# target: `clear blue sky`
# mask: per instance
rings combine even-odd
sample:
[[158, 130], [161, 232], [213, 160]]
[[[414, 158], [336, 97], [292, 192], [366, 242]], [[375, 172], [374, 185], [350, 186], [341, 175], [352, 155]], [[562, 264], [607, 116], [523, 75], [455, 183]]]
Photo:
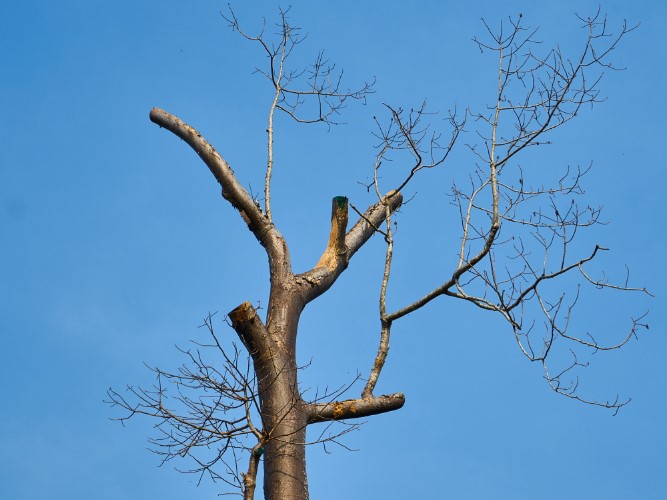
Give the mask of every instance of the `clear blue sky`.
[[[196, 328], [208, 311], [227, 312], [245, 300], [267, 302], [266, 258], [235, 212], [226, 206], [211, 175], [184, 143], [149, 122], [148, 111], [156, 105], [176, 114], [203, 132], [231, 164], [244, 184], [260, 191], [265, 150], [265, 118], [271, 91], [251, 70], [262, 62], [260, 52], [228, 29], [218, 13], [226, 1], [23, 1], [4, 4], [0, 18], [0, 235], [0, 335], [2, 339], [0, 497], [11, 500], [78, 499], [214, 498], [224, 487], [176, 473], [173, 462], [158, 469], [159, 459], [145, 450], [152, 422], [133, 420], [124, 428], [108, 419], [118, 413], [102, 403], [107, 388], [153, 382], [142, 362], [173, 370], [183, 361], [174, 347], [204, 334]], [[613, 29], [625, 18], [642, 24], [612, 55], [627, 71], [609, 74], [602, 87], [608, 101], [585, 112], [530, 162], [536, 168], [595, 163], [585, 183], [591, 204], [603, 204], [609, 225], [598, 228], [581, 242], [609, 246], [603, 265], [615, 277], [629, 265], [633, 283], [649, 287], [657, 299], [592, 294], [578, 311], [581, 325], [601, 339], [616, 339], [627, 330], [629, 315], [650, 309], [649, 330], [621, 351], [593, 356], [591, 367], [581, 373], [582, 392], [595, 397], [631, 396], [634, 401], [617, 415], [573, 402], [550, 392], [539, 367], [523, 359], [508, 328], [497, 318], [453, 301], [441, 300], [394, 328], [394, 342], [379, 392], [405, 392], [407, 402], [403, 410], [373, 418], [344, 442], [359, 451], [309, 449], [309, 479], [313, 498], [591, 499], [667, 499], [666, 371], [664, 230], [663, 160], [667, 46], [665, 35], [666, 4], [653, 0], [601, 2]], [[377, 77], [376, 92], [365, 106], [351, 106], [343, 116], [348, 125], [331, 130], [277, 123], [274, 214], [291, 247], [297, 272], [315, 264], [328, 236], [330, 197], [344, 194], [361, 207], [372, 201], [357, 182], [369, 177], [373, 158], [372, 116], [381, 113], [381, 102], [411, 107], [428, 97], [434, 110], [492, 102], [496, 61], [480, 54], [470, 39], [482, 31], [481, 16], [492, 24], [521, 11], [528, 25], [541, 26], [542, 39], [570, 51], [582, 40], [573, 11], [593, 12], [598, 2], [564, 1], [386, 2], [292, 2], [293, 21], [311, 35], [303, 46], [304, 58], [323, 48], [345, 70], [349, 83]], [[377, 299], [383, 248], [378, 240], [363, 249], [336, 286], [307, 310], [300, 325], [299, 360], [313, 363], [303, 374], [304, 387], [337, 386], [371, 365], [377, 331]], [[398, 307], [437, 283], [459, 235], [447, 233], [458, 215], [446, 204], [448, 174], [430, 173], [414, 186], [417, 196], [402, 214], [391, 303]], [[251, 28], [277, 12], [274, 1], [235, 5], [239, 18]], [[220, 322], [222, 335], [235, 335]]]

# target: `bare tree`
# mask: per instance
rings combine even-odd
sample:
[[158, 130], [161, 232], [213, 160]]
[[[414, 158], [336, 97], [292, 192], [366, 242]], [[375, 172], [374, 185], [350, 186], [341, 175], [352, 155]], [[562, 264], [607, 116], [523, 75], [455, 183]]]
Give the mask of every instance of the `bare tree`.
[[[210, 313], [204, 324], [214, 342], [184, 351], [187, 361], [176, 374], [153, 368], [157, 382], [151, 390], [129, 387], [129, 396], [109, 389], [110, 402], [130, 412], [121, 421], [141, 413], [156, 418], [159, 435], [150, 442], [163, 459], [190, 456], [196, 465], [189, 470], [238, 487], [246, 500], [254, 497], [259, 460], [264, 459], [264, 496], [268, 499], [308, 499], [305, 453], [307, 426], [323, 422], [341, 422], [400, 409], [406, 401], [402, 393], [375, 396], [374, 391], [387, 357], [393, 324], [439, 297], [456, 298], [503, 317], [525, 357], [542, 365], [548, 385], [558, 394], [616, 412], [630, 400], [598, 400], [578, 394], [576, 370], [585, 365], [578, 350], [604, 351], [622, 348], [645, 324], [642, 316], [630, 320], [628, 330], [617, 343], [603, 344], [591, 336], [576, 336], [567, 328], [582, 286], [649, 293], [645, 290], [591, 276], [586, 265], [607, 249], [597, 245], [584, 255], [571, 257], [571, 242], [579, 232], [600, 222], [600, 209], [579, 203], [583, 193], [581, 182], [588, 169], [568, 169], [555, 177], [552, 185], [533, 185], [516, 160], [520, 152], [549, 142], [550, 133], [576, 117], [582, 109], [600, 102], [599, 85], [604, 69], [614, 69], [608, 56], [632, 28], [624, 23], [617, 35], [609, 33], [605, 16], [579, 17], [586, 33], [581, 52], [572, 59], [556, 48], [543, 53], [533, 30], [524, 28], [521, 17], [502, 24], [497, 32], [485, 24], [487, 36], [475, 40], [481, 51], [495, 53], [497, 64], [497, 90], [489, 107], [480, 112], [449, 113], [449, 131], [445, 136], [431, 129], [426, 103], [409, 110], [385, 104], [387, 119], [377, 119], [377, 152], [368, 189], [376, 194], [378, 201], [361, 211], [341, 196], [333, 199], [329, 242], [315, 267], [301, 274], [293, 273], [287, 242], [273, 221], [271, 205], [275, 116], [280, 111], [299, 123], [335, 124], [341, 110], [351, 101], [363, 100], [374, 90], [368, 82], [353, 90], [342, 85], [342, 74], [320, 54], [310, 68], [293, 70], [287, 61], [304, 36], [290, 24], [287, 13], [281, 10], [277, 39], [245, 33], [231, 9], [225, 18], [233, 29], [263, 50], [267, 65], [256, 70], [268, 80], [274, 95], [268, 111], [267, 152], [263, 201], [248, 193], [223, 157], [194, 128], [162, 109], [153, 108], [149, 119], [187, 142], [203, 160], [221, 186], [223, 198], [233, 206], [269, 256], [270, 296], [264, 319], [250, 302], [244, 302], [227, 315], [249, 358], [236, 346], [219, 341]], [[327, 291], [342, 274], [357, 251], [377, 232], [385, 240], [386, 248], [379, 297], [380, 337], [377, 354], [358, 398], [341, 399], [347, 387], [306, 400], [299, 388], [296, 355], [297, 324], [306, 305]], [[404, 201], [402, 194], [421, 172], [443, 166], [465, 131], [471, 139], [466, 145], [475, 160], [464, 185], [454, 184], [451, 193], [452, 216], [460, 218], [461, 230], [456, 260], [437, 288], [417, 294], [412, 302], [392, 311], [387, 306], [395, 242], [395, 214]], [[548, 363], [556, 343], [567, 345], [572, 360], [552, 369]], [[384, 185], [382, 173], [390, 161], [404, 169], [404, 175], [390, 185]], [[352, 427], [324, 431], [313, 442], [335, 441]], [[571, 291], [550, 285], [567, 274], [580, 278]], [[348, 204], [359, 217], [348, 231]]]

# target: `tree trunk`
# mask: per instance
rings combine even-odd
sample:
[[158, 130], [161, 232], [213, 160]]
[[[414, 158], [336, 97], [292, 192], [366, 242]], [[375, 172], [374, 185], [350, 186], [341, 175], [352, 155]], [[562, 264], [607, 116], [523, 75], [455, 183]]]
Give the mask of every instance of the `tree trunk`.
[[303, 403], [298, 392], [296, 363], [293, 356], [277, 356], [273, 361], [278, 371], [260, 383], [260, 390], [264, 427], [268, 434], [264, 458], [264, 492], [266, 500], [280, 500], [285, 499], [308, 500], [308, 488], [306, 472], [305, 449], [307, 417], [303, 409]]
[[273, 276], [267, 321], [267, 333], [272, 342], [269, 356], [262, 356], [255, 360], [264, 430], [267, 434], [264, 459], [264, 492], [266, 500], [307, 500], [309, 496], [306, 471], [305, 452], [307, 417], [298, 387], [298, 370], [296, 360], [296, 343], [298, 323], [303, 307], [290, 274], [289, 276]]
[[252, 356], [257, 379], [264, 433], [264, 494], [266, 500], [309, 500], [305, 456], [306, 428], [309, 419], [298, 389], [298, 372], [296, 360], [296, 336], [299, 318], [304, 306], [295, 291], [294, 282], [289, 278], [279, 284], [274, 281], [269, 302], [269, 311], [266, 328], [250, 303], [246, 302], [229, 313], [234, 328]]

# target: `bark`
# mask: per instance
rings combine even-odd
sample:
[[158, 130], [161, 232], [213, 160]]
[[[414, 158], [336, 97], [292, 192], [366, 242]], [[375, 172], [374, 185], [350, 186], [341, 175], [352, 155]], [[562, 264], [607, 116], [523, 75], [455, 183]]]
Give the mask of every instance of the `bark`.
[[268, 329], [261, 321], [252, 305], [246, 301], [228, 314], [233, 327], [251, 354], [257, 379], [264, 433], [264, 495], [267, 500], [284, 499], [304, 500], [308, 498], [308, 491], [305, 461], [305, 449], [307, 418], [298, 388], [295, 342], [299, 316], [302, 308], [298, 299], [289, 286], [282, 286], [282, 293], [273, 291], [273, 308], [270, 315], [272, 319]]
[[243, 492], [244, 500], [254, 500], [254, 495], [256, 487], [256, 480], [260, 459], [263, 452], [263, 443], [261, 441], [253, 447], [249, 460], [248, 472], [242, 474], [243, 486]]
[[319, 268], [323, 267], [332, 271], [336, 269], [342, 257], [346, 256], [345, 233], [348, 221], [348, 200], [346, 197], [339, 196], [332, 198], [332, 207], [331, 228], [329, 241], [325, 251], [314, 268]]
[[405, 404], [405, 397], [401, 392], [396, 394], [326, 403], [308, 405], [306, 409], [308, 416], [308, 423], [315, 423], [320, 422], [364, 417], [392, 411], [399, 409]]
[[153, 108], [149, 114], [151, 121], [168, 130], [186, 142], [203, 160], [222, 188], [222, 196], [238, 211], [250, 230], [268, 253], [271, 276], [276, 273], [283, 275], [291, 273], [288, 253], [284, 238], [237, 179], [229, 164], [222, 158], [216, 150], [198, 131], [175, 116], [159, 108]]
[[268, 441], [265, 448], [264, 475], [264, 491], [266, 500], [290, 499], [306, 500], [308, 496], [305, 456], [306, 428], [307, 423], [298, 386], [298, 373], [296, 361], [296, 339], [299, 317], [304, 307], [294, 289], [291, 279], [278, 283], [272, 283], [268, 320], [269, 337], [276, 342], [276, 348], [270, 359], [263, 358], [260, 364], [256, 364], [263, 422]]

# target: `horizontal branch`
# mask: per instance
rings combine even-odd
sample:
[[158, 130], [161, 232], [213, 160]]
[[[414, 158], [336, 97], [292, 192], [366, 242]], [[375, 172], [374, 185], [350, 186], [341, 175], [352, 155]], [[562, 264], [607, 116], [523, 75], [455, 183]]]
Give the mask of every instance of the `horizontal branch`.
[[309, 424], [328, 421], [336, 421], [355, 418], [360, 418], [393, 411], [401, 408], [405, 402], [405, 395], [400, 393], [389, 395], [385, 395], [377, 397], [357, 399], [326, 403], [319, 403], [309, 404], [305, 406]]

